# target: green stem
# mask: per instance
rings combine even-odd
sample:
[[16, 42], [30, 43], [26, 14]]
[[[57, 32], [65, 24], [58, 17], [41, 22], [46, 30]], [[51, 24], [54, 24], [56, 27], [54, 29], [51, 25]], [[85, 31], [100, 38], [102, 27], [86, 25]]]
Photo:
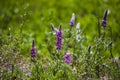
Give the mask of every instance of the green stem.
[[99, 16], [98, 19], [98, 35], [99, 39], [101, 35], [101, 28], [99, 20]]
[[106, 31], [104, 26], [103, 31], [104, 31], [103, 36], [103, 40], [105, 37]]

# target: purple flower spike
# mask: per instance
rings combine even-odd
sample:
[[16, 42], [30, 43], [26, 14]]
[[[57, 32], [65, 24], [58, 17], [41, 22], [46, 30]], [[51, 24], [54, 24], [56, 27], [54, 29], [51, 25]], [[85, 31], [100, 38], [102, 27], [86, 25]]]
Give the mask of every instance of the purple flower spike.
[[36, 52], [35, 41], [33, 39], [31, 51], [31, 56], [32, 58], [36, 58]]
[[75, 24], [75, 14], [73, 12], [70, 22], [69, 26], [70, 25], [72, 28]]
[[70, 64], [71, 60], [71, 56], [70, 53], [67, 52], [64, 57], [64, 62], [68, 64]]
[[108, 26], [107, 25], [107, 20], [108, 10], [106, 10], [103, 17], [102, 22], [101, 26], [102, 25], [104, 27]]
[[55, 49], [60, 50], [62, 49], [62, 35], [61, 24], [60, 27], [58, 31], [56, 31], [56, 40], [57, 38], [56, 44], [57, 48]]

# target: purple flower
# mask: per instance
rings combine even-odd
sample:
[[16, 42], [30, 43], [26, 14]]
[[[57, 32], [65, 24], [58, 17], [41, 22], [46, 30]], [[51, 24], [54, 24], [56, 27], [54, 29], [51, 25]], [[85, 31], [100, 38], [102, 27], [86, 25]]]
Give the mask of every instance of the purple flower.
[[56, 44], [57, 48], [55, 49], [60, 50], [62, 49], [62, 35], [61, 24], [59, 30], [56, 31], [56, 37], [57, 41], [56, 39]]
[[107, 25], [107, 20], [108, 10], [106, 10], [103, 17], [102, 22], [101, 26], [102, 25], [104, 27], [108, 26]]
[[69, 26], [70, 25], [72, 28], [75, 24], [75, 14], [73, 12], [70, 22]]
[[64, 57], [64, 62], [68, 64], [70, 64], [71, 60], [71, 56], [69, 52], [67, 52]]
[[31, 57], [34, 58], [36, 57], [36, 52], [35, 41], [33, 39], [31, 51], [30, 54], [31, 52]]

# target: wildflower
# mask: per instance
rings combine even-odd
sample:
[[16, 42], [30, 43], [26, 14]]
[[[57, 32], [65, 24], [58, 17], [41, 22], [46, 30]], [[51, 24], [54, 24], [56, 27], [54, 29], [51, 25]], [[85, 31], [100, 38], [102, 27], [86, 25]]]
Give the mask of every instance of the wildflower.
[[36, 57], [36, 52], [35, 41], [33, 39], [32, 44], [31, 53], [31, 57], [34, 58]]
[[107, 20], [108, 10], [106, 10], [103, 17], [102, 22], [101, 26], [102, 25], [104, 27], [108, 26], [107, 25]]
[[75, 14], [73, 12], [70, 22], [69, 26], [70, 25], [72, 28], [75, 24]]
[[80, 34], [80, 23], [77, 23], [76, 28], [76, 40], [78, 40], [79, 41], [81, 37]]
[[76, 28], [77, 31], [81, 30], [80, 29], [80, 23], [77, 23]]
[[64, 57], [64, 62], [68, 64], [70, 64], [71, 60], [71, 56], [69, 52], [67, 52]]
[[55, 49], [60, 50], [61, 50], [62, 46], [62, 33], [61, 26], [60, 24], [59, 30], [56, 31], [56, 40], [57, 38], [56, 43], [57, 48]]

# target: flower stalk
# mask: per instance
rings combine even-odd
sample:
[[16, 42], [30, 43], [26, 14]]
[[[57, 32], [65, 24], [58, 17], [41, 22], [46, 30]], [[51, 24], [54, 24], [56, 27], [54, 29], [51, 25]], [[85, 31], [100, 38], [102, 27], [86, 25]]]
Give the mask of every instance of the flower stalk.
[[31, 52], [31, 58], [36, 58], [36, 49], [35, 44], [35, 40], [32, 41], [32, 46], [31, 50], [30, 54]]

